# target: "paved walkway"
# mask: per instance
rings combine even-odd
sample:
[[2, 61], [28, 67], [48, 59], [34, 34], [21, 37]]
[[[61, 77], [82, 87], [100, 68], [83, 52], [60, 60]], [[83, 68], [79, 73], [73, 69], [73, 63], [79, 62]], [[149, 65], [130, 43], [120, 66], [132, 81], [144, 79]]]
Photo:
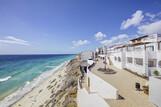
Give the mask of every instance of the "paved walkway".
[[144, 94], [143, 91], [136, 91], [135, 88], [135, 82], [139, 82], [141, 85], [142, 87], [148, 81], [146, 80], [141, 78], [135, 75], [130, 73], [125, 70], [121, 70], [116, 68], [112, 66], [109, 66], [109, 68], [111, 68], [115, 70], [117, 72], [114, 74], [106, 74], [105, 72], [99, 71], [98, 72], [98, 68], [103, 68], [104, 66], [102, 59], [101, 61], [100, 59], [92, 69], [91, 69], [93, 73], [100, 77], [104, 80], [106, 81], [115, 87], [119, 90], [119, 94], [125, 99], [119, 100], [110, 100], [106, 99], [106, 100], [111, 107], [155, 107], [150, 101], [149, 103], [148, 95]]

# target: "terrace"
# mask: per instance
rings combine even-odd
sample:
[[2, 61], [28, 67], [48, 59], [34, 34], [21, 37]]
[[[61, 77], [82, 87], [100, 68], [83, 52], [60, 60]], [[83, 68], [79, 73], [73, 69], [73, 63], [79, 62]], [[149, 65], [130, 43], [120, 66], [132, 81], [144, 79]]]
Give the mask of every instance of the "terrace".
[[146, 80], [128, 72], [125, 70], [118, 69], [112, 66], [113, 65], [108, 65], [108, 68], [112, 69], [117, 72], [114, 74], [110, 74], [103, 72], [101, 72], [97, 69], [105, 67], [102, 60], [99, 60], [97, 64], [93, 67], [91, 71], [97, 76], [104, 80], [105, 81], [118, 89], [118, 93], [119, 93], [121, 99], [113, 100], [106, 99], [106, 101], [110, 106], [111, 107], [155, 107], [149, 100], [148, 95], [147, 95], [142, 91], [136, 91], [135, 87], [135, 83], [137, 82], [140, 83], [141, 86], [144, 86], [146, 84], [147, 80]]

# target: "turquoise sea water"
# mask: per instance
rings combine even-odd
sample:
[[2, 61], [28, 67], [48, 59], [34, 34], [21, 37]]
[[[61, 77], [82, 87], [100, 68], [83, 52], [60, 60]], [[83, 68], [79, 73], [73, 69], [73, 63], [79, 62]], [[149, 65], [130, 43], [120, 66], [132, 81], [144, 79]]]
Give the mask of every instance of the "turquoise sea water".
[[25, 85], [30, 83], [36, 78], [42, 74], [51, 70], [57, 67], [64, 62], [70, 60], [76, 56], [74, 55], [0, 55], [0, 100], [2, 100], [7, 96], [14, 92], [20, 88], [24, 87]]

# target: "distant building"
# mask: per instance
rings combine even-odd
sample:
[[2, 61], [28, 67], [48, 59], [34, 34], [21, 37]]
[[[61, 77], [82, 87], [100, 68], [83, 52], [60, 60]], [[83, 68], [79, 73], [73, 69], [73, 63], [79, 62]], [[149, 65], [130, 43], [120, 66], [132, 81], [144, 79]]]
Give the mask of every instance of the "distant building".
[[94, 55], [92, 51], [85, 51], [81, 53], [80, 56], [81, 60], [83, 61], [84, 60], [93, 59]]

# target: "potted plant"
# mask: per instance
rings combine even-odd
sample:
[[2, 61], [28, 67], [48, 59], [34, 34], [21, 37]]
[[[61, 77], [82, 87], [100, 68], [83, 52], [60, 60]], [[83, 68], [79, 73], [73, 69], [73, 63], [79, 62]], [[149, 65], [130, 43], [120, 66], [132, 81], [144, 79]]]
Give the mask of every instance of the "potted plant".
[[156, 76], [159, 76], [159, 74], [160, 76], [159, 71], [156, 70], [152, 73]]

